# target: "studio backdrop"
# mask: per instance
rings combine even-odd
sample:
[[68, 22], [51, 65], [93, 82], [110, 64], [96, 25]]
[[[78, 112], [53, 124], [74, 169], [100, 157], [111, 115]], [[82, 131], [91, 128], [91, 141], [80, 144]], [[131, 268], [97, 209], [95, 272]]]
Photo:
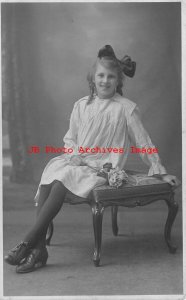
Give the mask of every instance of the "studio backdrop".
[[[36, 179], [40, 177], [42, 169], [50, 158], [59, 154], [46, 154], [43, 150], [46, 145], [57, 147], [63, 147], [63, 137], [68, 129], [70, 115], [75, 101], [89, 93], [86, 77], [90, 67], [95, 61], [99, 49], [107, 44], [112, 45], [118, 58], [122, 58], [126, 54], [130, 55], [137, 64], [135, 78], [125, 80], [124, 95], [128, 98], [137, 103], [140, 110], [143, 123], [153, 142], [159, 150], [160, 157], [168, 172], [176, 175], [181, 179], [181, 3], [151, 3], [2, 3], [2, 64], [3, 104], [6, 109], [4, 115], [9, 125], [10, 150], [13, 163], [12, 180], [18, 181]], [[28, 154], [29, 146], [40, 146], [41, 152], [34, 154]], [[129, 162], [133, 167], [139, 168], [140, 163], [134, 155]]]

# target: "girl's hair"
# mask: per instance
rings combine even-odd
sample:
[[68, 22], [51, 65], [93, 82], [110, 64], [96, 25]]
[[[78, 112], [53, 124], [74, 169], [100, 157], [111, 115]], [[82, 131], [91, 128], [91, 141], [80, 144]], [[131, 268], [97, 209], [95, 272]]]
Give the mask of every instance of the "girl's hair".
[[100, 64], [108, 69], [109, 69], [113, 70], [114, 68], [117, 72], [118, 78], [118, 85], [116, 89], [116, 92], [120, 94], [122, 96], [123, 94], [122, 89], [125, 76], [124, 75], [121, 66], [119, 62], [116, 58], [108, 56], [105, 56], [100, 59], [101, 58], [98, 58], [93, 66], [91, 71], [88, 73], [87, 78], [89, 85], [90, 93], [88, 101], [88, 104], [95, 98], [96, 94], [96, 89], [95, 85], [94, 80], [96, 69], [98, 64]]

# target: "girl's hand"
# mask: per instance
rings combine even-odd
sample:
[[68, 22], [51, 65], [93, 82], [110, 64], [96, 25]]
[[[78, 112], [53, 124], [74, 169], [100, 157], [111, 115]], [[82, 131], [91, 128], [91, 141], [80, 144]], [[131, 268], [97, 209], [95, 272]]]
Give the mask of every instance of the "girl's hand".
[[181, 184], [179, 180], [178, 180], [176, 176], [167, 174], [165, 175], [161, 175], [163, 181], [167, 182], [168, 183], [173, 186], [179, 186]]
[[69, 165], [74, 166], [86, 166], [86, 162], [85, 164], [83, 160], [79, 155], [76, 155], [72, 156], [70, 160]]
[[79, 155], [75, 155], [71, 157], [69, 165], [70, 164], [72, 166], [80, 166], [82, 161], [81, 157]]

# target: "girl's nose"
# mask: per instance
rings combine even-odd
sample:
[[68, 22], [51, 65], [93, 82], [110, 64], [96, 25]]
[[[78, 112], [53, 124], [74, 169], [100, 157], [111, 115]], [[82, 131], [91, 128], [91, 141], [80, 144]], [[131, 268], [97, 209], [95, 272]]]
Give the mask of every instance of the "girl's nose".
[[106, 83], [108, 82], [108, 77], [106, 76], [103, 77], [103, 82]]

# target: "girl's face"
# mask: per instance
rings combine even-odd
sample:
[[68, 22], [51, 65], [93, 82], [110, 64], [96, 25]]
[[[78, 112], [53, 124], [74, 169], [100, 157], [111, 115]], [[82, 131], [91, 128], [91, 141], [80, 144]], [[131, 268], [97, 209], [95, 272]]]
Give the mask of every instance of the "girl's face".
[[115, 94], [118, 83], [118, 77], [117, 72], [114, 68], [113, 70], [111, 69], [106, 68], [99, 63], [98, 63], [95, 74], [95, 84], [97, 92], [98, 97], [102, 99], [105, 99], [110, 98]]

